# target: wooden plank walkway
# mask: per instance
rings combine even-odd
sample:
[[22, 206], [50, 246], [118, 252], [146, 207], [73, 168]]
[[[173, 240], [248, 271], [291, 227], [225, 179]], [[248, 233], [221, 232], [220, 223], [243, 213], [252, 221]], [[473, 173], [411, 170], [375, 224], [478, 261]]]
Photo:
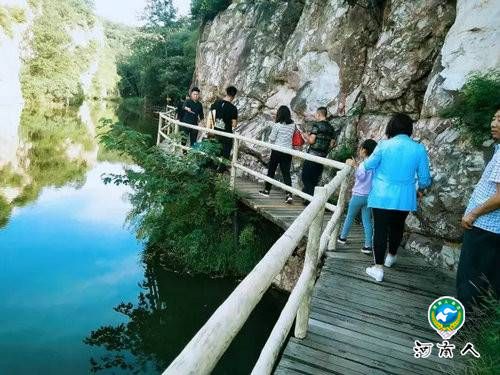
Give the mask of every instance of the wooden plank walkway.
[[[272, 189], [268, 198], [257, 193], [264, 188], [264, 184], [242, 178], [237, 178], [235, 184], [235, 189], [240, 199], [243, 203], [283, 229], [285, 230], [291, 225], [304, 209], [303, 199], [299, 197], [295, 197], [293, 203], [289, 204], [285, 202], [285, 192], [277, 188]], [[325, 210], [324, 226], [329, 221], [332, 215], [330, 211]]]
[[[385, 268], [385, 280], [379, 284], [366, 275], [365, 268], [373, 264], [373, 258], [360, 252], [363, 239], [362, 227], [355, 224], [347, 245], [341, 246], [334, 252], [328, 252], [314, 292], [307, 336], [303, 341], [290, 337], [275, 371], [278, 375], [301, 374], [321, 375], [326, 374], [423, 374], [427, 375], [449, 373], [450, 359], [438, 359], [436, 346], [431, 357], [417, 360], [413, 355], [414, 340], [437, 343], [443, 341], [431, 328], [427, 320], [427, 310], [432, 301], [440, 296], [456, 294], [454, 276], [429, 265], [422, 257], [401, 250], [396, 264], [392, 269]], [[239, 178], [236, 183], [236, 190], [244, 203], [285, 230], [303, 210], [302, 199], [297, 198], [291, 206], [284, 202], [284, 191], [273, 189], [269, 198], [259, 195], [258, 190], [262, 189], [262, 184]], [[331, 214], [327, 212], [325, 225]]]
[[455, 294], [454, 279], [451, 274], [437, 270], [420, 257], [401, 250], [394, 268], [385, 268], [385, 280], [379, 284], [366, 275], [365, 268], [372, 264], [372, 256], [361, 254], [362, 232], [361, 226], [355, 226], [349, 243], [334, 252], [328, 252], [325, 262], [315, 287], [307, 337], [302, 340], [290, 338], [274, 374], [440, 374], [449, 373], [450, 359], [439, 359], [435, 345], [431, 358], [417, 359], [413, 356], [414, 341], [441, 343], [441, 339], [431, 328], [427, 320], [427, 309], [434, 299], [441, 296]]

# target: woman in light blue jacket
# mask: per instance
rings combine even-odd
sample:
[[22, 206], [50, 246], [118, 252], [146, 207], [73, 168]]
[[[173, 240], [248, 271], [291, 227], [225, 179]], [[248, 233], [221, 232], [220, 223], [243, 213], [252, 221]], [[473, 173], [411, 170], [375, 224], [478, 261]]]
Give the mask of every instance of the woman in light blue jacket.
[[[367, 273], [377, 281], [382, 281], [384, 274], [383, 265], [390, 267], [395, 264], [397, 251], [402, 241], [405, 225], [405, 221], [409, 213], [417, 210], [417, 195], [431, 184], [428, 155], [423, 145], [412, 140], [413, 122], [409, 116], [399, 113], [392, 117], [386, 129], [386, 135], [388, 139], [379, 143], [374, 152], [364, 163], [364, 169], [374, 171], [371, 191], [368, 198], [368, 207], [372, 208], [374, 223], [374, 232], [373, 249], [375, 265], [366, 269]], [[389, 241], [389, 255], [384, 259]]]

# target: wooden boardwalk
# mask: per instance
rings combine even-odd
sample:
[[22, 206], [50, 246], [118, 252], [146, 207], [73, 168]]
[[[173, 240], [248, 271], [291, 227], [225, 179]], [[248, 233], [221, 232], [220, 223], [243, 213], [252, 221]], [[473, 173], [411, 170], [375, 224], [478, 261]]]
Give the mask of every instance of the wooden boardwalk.
[[413, 356], [414, 341], [441, 343], [441, 339], [430, 327], [427, 318], [427, 309], [435, 298], [446, 295], [454, 295], [454, 279], [450, 274], [438, 271], [419, 257], [401, 249], [396, 266], [385, 270], [385, 280], [379, 284], [366, 275], [365, 268], [373, 263], [372, 256], [361, 254], [362, 230], [358, 225], [353, 231], [350, 243], [333, 252], [329, 252], [315, 287], [307, 337], [301, 341], [291, 337], [274, 374], [440, 374], [449, 373], [450, 359], [439, 359], [435, 345], [431, 358], [417, 359]]
[[[357, 224], [353, 229], [347, 245], [341, 246], [334, 252], [328, 252], [314, 292], [307, 337], [302, 340], [290, 337], [275, 371], [278, 375], [301, 374], [321, 375], [326, 374], [441, 374], [449, 372], [450, 360], [438, 358], [436, 346], [431, 357], [417, 360], [413, 355], [414, 341], [441, 343], [441, 339], [431, 328], [427, 320], [427, 308], [436, 297], [455, 294], [453, 276], [429, 265], [423, 258], [401, 249], [396, 266], [389, 269], [385, 268], [385, 280], [379, 284], [366, 275], [365, 268], [373, 263], [372, 256], [365, 255], [360, 252], [363, 236], [361, 227]], [[292, 206], [284, 203], [284, 192], [277, 189], [272, 190], [270, 198], [260, 196], [257, 191], [263, 187], [255, 182], [239, 179], [236, 188], [243, 202], [285, 230], [303, 210], [302, 199], [297, 199]], [[331, 215], [327, 214], [325, 224]]]
[[[304, 208], [302, 203], [303, 199], [299, 197], [294, 198], [292, 205], [285, 202], [285, 192], [277, 188], [272, 189], [269, 197], [262, 196], [258, 192], [263, 189], [265, 184], [237, 177], [235, 185], [236, 191], [243, 203], [257, 212], [267, 219], [285, 230], [291, 225], [300, 214]], [[326, 210], [325, 213], [324, 226], [329, 221], [332, 215], [330, 211]]]

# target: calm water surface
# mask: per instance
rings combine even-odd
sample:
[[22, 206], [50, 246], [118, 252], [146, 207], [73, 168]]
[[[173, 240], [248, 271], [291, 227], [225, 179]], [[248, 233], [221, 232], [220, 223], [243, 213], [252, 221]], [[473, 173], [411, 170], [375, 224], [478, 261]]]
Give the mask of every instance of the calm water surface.
[[[100, 104], [95, 106], [84, 105], [79, 112], [52, 113], [23, 111], [20, 116], [10, 108], [0, 108], [0, 374], [87, 374], [93, 369], [103, 373], [130, 373], [157, 374], [173, 359], [236, 285], [234, 281], [182, 276], [174, 273], [145, 266], [140, 259], [144, 244], [136, 240], [134, 232], [124, 225], [130, 206], [125, 187], [102, 184], [102, 173], [122, 173], [125, 164], [116, 157], [100, 149], [95, 140], [97, 118], [104, 116], [113, 118], [115, 109]], [[283, 297], [272, 293], [267, 295], [214, 372], [220, 374], [244, 374], [248, 373], [282, 307]]]

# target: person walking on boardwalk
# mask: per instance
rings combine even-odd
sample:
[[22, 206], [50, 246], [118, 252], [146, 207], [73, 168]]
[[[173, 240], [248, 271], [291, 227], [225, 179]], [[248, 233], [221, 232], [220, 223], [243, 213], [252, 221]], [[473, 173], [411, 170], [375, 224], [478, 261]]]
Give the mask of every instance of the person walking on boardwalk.
[[[226, 95], [222, 100], [218, 100], [210, 107], [211, 114], [214, 118], [212, 120], [214, 124], [214, 129], [222, 132], [233, 133], [233, 130], [237, 127], [238, 119], [238, 109], [233, 103], [238, 91], [233, 85], [226, 88]], [[225, 158], [229, 160], [233, 143], [232, 139], [220, 136], [216, 136], [216, 138], [222, 147], [222, 151], [221, 155]]]
[[[334, 146], [335, 140], [335, 132], [333, 128], [327, 120], [328, 114], [326, 107], [319, 107], [315, 114], [316, 121], [313, 125], [311, 130], [308, 134], [304, 134], [304, 139], [309, 146], [308, 147], [307, 153], [322, 157], [326, 157], [331, 148]], [[323, 171], [323, 165], [305, 159], [303, 166], [302, 174], [303, 192], [313, 196], [314, 193], [314, 189], [318, 184]]]
[[[390, 267], [395, 264], [397, 251], [402, 241], [405, 225], [405, 221], [409, 213], [417, 210], [417, 194], [422, 194], [422, 190], [430, 186], [431, 181], [428, 155], [423, 145], [411, 139], [413, 131], [413, 121], [405, 114], [399, 113], [392, 116], [386, 129], [386, 135], [388, 139], [379, 143], [370, 157], [362, 163], [365, 170], [373, 172], [372, 189], [368, 198], [368, 207], [372, 209], [374, 224], [373, 248], [375, 265], [366, 269], [367, 273], [377, 281], [382, 281], [384, 276], [383, 265]], [[384, 259], [389, 241], [389, 255]], [[418, 184], [418, 193], [416, 186], [416, 176]]]
[[[292, 149], [292, 139], [295, 128], [292, 121], [290, 109], [286, 106], [280, 106], [277, 112], [275, 123], [272, 127], [271, 133], [269, 137], [270, 142], [278, 146], [288, 149]], [[279, 165], [283, 179], [286, 185], [291, 186], [291, 177], [290, 172], [292, 160], [292, 155], [281, 152], [272, 149], [267, 176], [273, 179], [277, 168]], [[264, 189], [258, 192], [264, 196], [269, 197], [270, 191], [272, 186], [270, 182], [266, 182]], [[285, 201], [290, 204], [293, 202], [292, 194], [288, 192], [286, 195]]]
[[489, 290], [496, 294], [496, 298], [500, 298], [500, 143], [500, 108], [495, 114], [491, 123], [491, 133], [496, 142], [494, 156], [487, 165], [481, 177], [472, 194], [462, 220], [462, 225], [466, 230], [464, 234], [457, 275], [457, 296], [467, 309], [474, 303], [478, 303], [478, 297]]
[[[198, 125], [200, 121], [204, 119], [203, 107], [199, 100], [200, 98], [200, 89], [197, 87], [193, 87], [190, 92], [190, 98], [185, 100], [182, 105], [179, 111], [179, 121], [192, 125]], [[182, 128], [187, 137], [189, 138], [191, 147], [196, 143], [198, 136], [198, 130], [194, 129]]]
[[[361, 212], [364, 234], [364, 245], [360, 252], [367, 254], [372, 254], [372, 236], [373, 234], [371, 209], [368, 206], [368, 196], [371, 189], [373, 171], [365, 169], [362, 162], [357, 168], [355, 174], [355, 183], [352, 192], [352, 196], [348, 207], [348, 211], [342, 229], [342, 231], [337, 240], [338, 243], [345, 244], [352, 225], [356, 216]], [[372, 139], [368, 139], [362, 143], [358, 153], [360, 159], [364, 160], [372, 154], [378, 143]], [[353, 167], [357, 166], [356, 162], [352, 159], [348, 159], [345, 163]]]

